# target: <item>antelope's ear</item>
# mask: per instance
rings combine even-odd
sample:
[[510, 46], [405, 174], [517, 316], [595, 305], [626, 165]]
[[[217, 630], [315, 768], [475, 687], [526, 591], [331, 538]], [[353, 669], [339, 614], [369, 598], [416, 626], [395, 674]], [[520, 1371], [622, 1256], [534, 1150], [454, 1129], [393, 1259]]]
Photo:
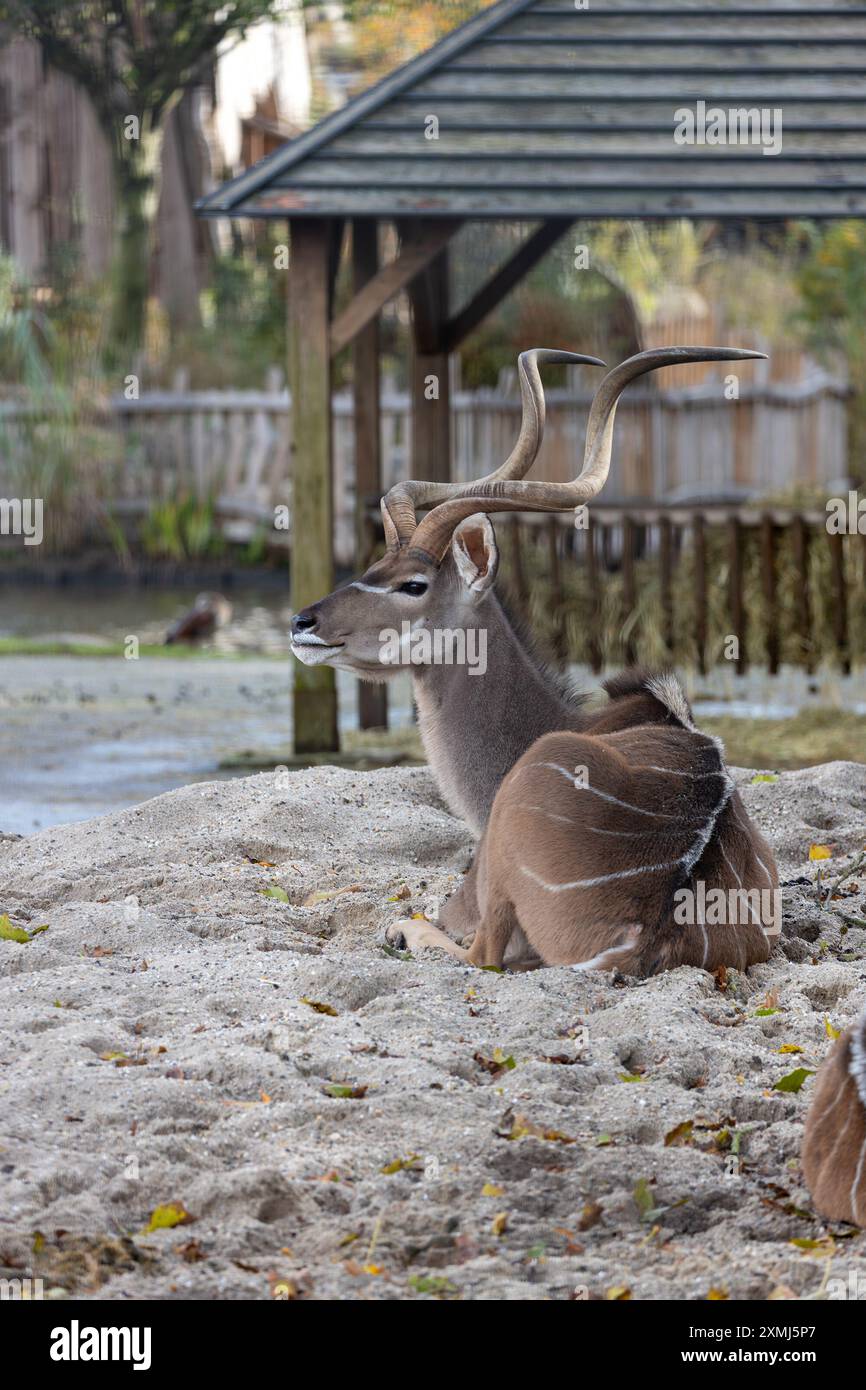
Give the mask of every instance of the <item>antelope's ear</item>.
[[458, 574], [464, 587], [475, 600], [480, 599], [492, 585], [498, 568], [499, 554], [492, 525], [486, 515], [478, 514], [466, 519], [456, 528], [452, 538], [451, 547]]

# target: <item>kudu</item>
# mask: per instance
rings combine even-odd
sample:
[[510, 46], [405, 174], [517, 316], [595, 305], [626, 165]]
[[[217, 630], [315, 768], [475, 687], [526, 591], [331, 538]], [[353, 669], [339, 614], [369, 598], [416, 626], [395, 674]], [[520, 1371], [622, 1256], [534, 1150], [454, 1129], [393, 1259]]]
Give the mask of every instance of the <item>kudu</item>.
[[[504, 464], [488, 476], [468, 484], [409, 481], [394, 486], [381, 502], [387, 551], [364, 575], [300, 612], [293, 618], [292, 652], [307, 664], [326, 662], [378, 681], [409, 665], [427, 759], [447, 803], [481, 838], [475, 861], [461, 887], [446, 903], [439, 925], [413, 919], [389, 929], [389, 940], [441, 948], [476, 965], [572, 964], [580, 968], [618, 968], [643, 975], [682, 964], [743, 967], [768, 958], [771, 943], [756, 904], [777, 896], [778, 877], [770, 849], [749, 819], [727, 771], [720, 742], [696, 731], [683, 691], [673, 675], [631, 671], [605, 683], [610, 702], [592, 713], [553, 678], [509, 620], [493, 590], [499, 555], [488, 511], [573, 510], [599, 493], [608, 474], [616, 403], [626, 384], [649, 370], [693, 360], [739, 360], [763, 354], [717, 348], [674, 348], [640, 353], [613, 369], [599, 385], [589, 413], [583, 469], [570, 484], [524, 480], [541, 444], [546, 407], [537, 364], [571, 362], [603, 366], [597, 359], [540, 348], [519, 358], [523, 417], [517, 445]], [[437, 631], [464, 638], [479, 628], [486, 635], [487, 673], [442, 661], [418, 665], [409, 649], [419, 636]], [[711, 892], [740, 906], [733, 914], [704, 913]], [[385, 636], [402, 629], [401, 659], [383, 658]], [[689, 892], [698, 906], [692, 921], [675, 920], [677, 895], [688, 913]], [[432, 507], [418, 523], [415, 508]]]
[[866, 1013], [865, 1009], [853, 1026], [842, 1034], [819, 1071], [807, 1118], [802, 1151], [802, 1168], [817, 1211], [829, 1220], [844, 1220], [866, 1228]]

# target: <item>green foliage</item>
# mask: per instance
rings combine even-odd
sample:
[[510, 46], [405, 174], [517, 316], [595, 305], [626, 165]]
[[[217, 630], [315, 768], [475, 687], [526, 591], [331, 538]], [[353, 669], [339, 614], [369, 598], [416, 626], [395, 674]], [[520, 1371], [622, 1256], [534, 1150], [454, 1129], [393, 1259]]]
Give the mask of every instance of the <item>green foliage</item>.
[[799, 271], [798, 285], [803, 304], [802, 317], [811, 347], [819, 353], [841, 352], [845, 357], [854, 394], [850, 407], [849, 453], [851, 461], [850, 470], [858, 480], [866, 479], [866, 314], [866, 224], [858, 220], [831, 223], [811, 229], [810, 252]]
[[215, 519], [212, 499], [200, 500], [189, 495], [155, 503], [141, 526], [140, 539], [145, 553], [154, 559], [166, 559], [178, 562], [206, 558], [218, 558], [224, 551], [224, 542]]

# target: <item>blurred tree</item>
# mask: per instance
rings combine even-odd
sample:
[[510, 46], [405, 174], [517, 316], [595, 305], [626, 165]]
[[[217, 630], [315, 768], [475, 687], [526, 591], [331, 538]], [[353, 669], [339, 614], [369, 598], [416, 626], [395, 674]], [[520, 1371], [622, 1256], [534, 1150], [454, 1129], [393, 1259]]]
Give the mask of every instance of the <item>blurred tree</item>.
[[802, 264], [798, 279], [809, 343], [817, 352], [840, 351], [846, 358], [853, 395], [850, 416], [849, 445], [849, 471], [858, 483], [866, 481], [866, 222], [852, 219], [811, 228], [811, 251]]
[[162, 131], [166, 116], [187, 88], [202, 80], [219, 45], [230, 35], [242, 36], [251, 25], [278, 12], [278, 0], [79, 0], [0, 0], [0, 24], [39, 43], [46, 63], [74, 78], [87, 92], [111, 149], [117, 202], [116, 257], [110, 340], [121, 349], [138, 348], [143, 342], [148, 294], [152, 224], [155, 214]]

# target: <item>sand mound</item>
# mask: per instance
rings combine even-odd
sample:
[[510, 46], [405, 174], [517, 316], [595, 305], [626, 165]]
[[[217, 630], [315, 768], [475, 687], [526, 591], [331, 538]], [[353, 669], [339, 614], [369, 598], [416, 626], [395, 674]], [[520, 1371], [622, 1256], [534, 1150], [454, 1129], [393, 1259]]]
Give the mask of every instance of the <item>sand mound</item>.
[[[27, 944], [0, 940], [3, 1041], [0, 1075], [0, 1275], [41, 1277], [54, 1296], [272, 1298], [565, 1298], [629, 1290], [633, 1298], [704, 1298], [715, 1288], [735, 1299], [817, 1295], [827, 1277], [866, 1280], [866, 1235], [833, 1244], [811, 1210], [797, 1158], [811, 1080], [796, 1094], [771, 1089], [796, 1066], [814, 1070], [830, 1045], [824, 1019], [841, 1028], [866, 1003], [866, 932], [848, 919], [866, 918], [866, 873], [826, 911], [815, 888], [810, 844], [831, 846], [824, 877], [834, 879], [866, 843], [866, 766], [837, 763], [757, 784], [737, 773], [747, 803], [778, 851], [785, 887], [785, 939], [772, 961], [719, 987], [705, 972], [685, 968], [643, 984], [557, 969], [513, 976], [473, 971], [431, 953], [408, 961], [383, 948], [383, 927], [452, 891], [472, 852], [470, 835], [444, 808], [425, 769], [359, 774], [327, 769], [187, 787], [120, 814], [0, 842], [0, 912], [38, 932]], [[179, 1202], [194, 1220], [143, 1235], [155, 1208]]]

